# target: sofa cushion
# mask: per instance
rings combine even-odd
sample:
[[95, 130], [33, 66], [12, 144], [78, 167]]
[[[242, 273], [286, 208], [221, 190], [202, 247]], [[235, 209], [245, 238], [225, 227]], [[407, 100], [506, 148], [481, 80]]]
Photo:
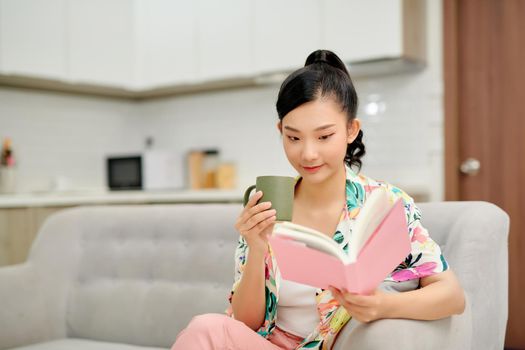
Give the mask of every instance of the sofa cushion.
[[165, 350], [165, 348], [151, 347], [144, 347], [133, 345], [118, 343], [103, 342], [84, 339], [72, 338], [67, 338], [65, 339], [61, 339], [24, 346], [10, 349], [11, 350], [69, 350], [73, 349], [78, 350]]
[[[234, 273], [234, 251], [239, 237], [233, 225], [242, 208], [241, 204], [187, 204], [189, 205], [114, 206], [84, 207], [65, 210], [54, 215], [40, 233], [31, 257], [47, 279], [53, 276], [63, 276], [53, 281], [53, 291], [63, 284], [64, 293], [56, 293], [64, 302], [66, 334], [55, 338], [80, 338], [147, 346], [170, 347], [178, 334], [196, 314], [210, 312], [223, 312], [227, 306], [227, 300]], [[67, 273], [60, 273], [61, 269], [67, 269]]]

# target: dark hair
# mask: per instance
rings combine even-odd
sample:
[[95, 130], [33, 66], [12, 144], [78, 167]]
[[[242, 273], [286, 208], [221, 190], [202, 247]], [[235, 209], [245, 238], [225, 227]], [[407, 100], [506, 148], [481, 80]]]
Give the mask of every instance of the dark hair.
[[[331, 97], [341, 106], [342, 110], [347, 114], [349, 122], [355, 119], [358, 106], [358, 98], [350, 76], [344, 64], [336, 54], [328, 50], [316, 50], [307, 57], [304, 67], [297, 70], [290, 74], [283, 82], [280, 88], [276, 105], [278, 116], [281, 121], [289, 112], [303, 104], [312, 101], [325, 97]], [[360, 130], [355, 140], [347, 146], [346, 155], [344, 160], [350, 167], [354, 165], [360, 170], [362, 165], [361, 159], [365, 154], [365, 146], [362, 141], [364, 131]]]

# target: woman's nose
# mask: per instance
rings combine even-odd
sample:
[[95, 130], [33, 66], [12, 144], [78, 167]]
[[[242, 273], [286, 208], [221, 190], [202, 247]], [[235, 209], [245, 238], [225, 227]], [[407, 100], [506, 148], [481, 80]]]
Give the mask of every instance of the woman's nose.
[[304, 147], [302, 150], [302, 159], [305, 163], [310, 164], [310, 163], [318, 158], [318, 152], [315, 146], [310, 143], [305, 143]]

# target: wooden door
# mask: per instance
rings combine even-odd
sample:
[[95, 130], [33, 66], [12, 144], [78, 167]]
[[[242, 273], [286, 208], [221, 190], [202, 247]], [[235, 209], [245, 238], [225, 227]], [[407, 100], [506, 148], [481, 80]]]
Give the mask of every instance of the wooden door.
[[525, 292], [525, 107], [525, 0], [444, 0], [445, 128], [446, 200], [482, 200], [494, 203], [506, 211], [510, 217], [509, 254], [509, 314], [505, 344], [506, 348], [525, 349], [525, 302], [520, 298]]

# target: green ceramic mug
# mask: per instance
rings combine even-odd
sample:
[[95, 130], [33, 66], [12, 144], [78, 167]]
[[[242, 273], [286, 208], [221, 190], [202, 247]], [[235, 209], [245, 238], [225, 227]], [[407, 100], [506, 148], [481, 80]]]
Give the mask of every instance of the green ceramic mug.
[[244, 195], [244, 207], [247, 203], [251, 193], [254, 188], [263, 192], [263, 196], [258, 202], [264, 202], [268, 201], [272, 203], [272, 209], [276, 209], [276, 221], [291, 221], [293, 212], [293, 202], [294, 198], [295, 180], [293, 177], [281, 176], [260, 176], [256, 178], [256, 185], [253, 185], [247, 188]]

